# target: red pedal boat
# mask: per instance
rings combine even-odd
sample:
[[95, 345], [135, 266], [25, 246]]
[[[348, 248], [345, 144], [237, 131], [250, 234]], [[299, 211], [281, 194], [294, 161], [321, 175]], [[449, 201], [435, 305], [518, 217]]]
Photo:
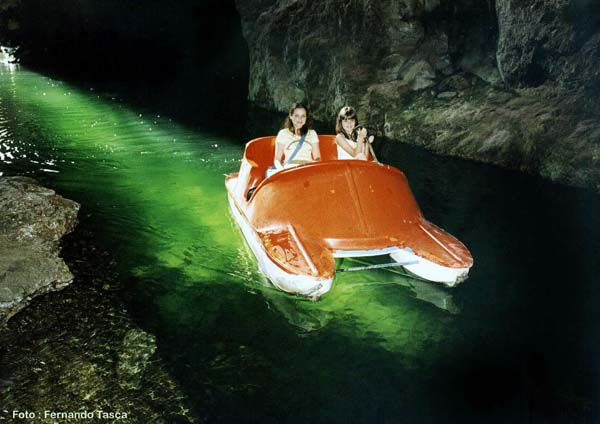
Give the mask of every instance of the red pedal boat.
[[265, 178], [265, 172], [273, 162], [275, 136], [254, 139], [247, 143], [239, 172], [226, 176], [225, 183], [232, 212], [259, 264], [260, 269], [276, 287], [284, 291], [316, 299], [331, 289], [336, 270], [336, 258], [389, 255], [393, 261], [386, 265], [401, 266], [422, 279], [443, 283], [451, 287], [465, 280], [473, 262], [471, 254], [461, 242], [424, 218], [414, 198], [404, 174], [396, 168], [371, 161], [353, 160], [338, 160], [334, 135], [319, 135], [322, 161], [309, 163], [286, 169]]

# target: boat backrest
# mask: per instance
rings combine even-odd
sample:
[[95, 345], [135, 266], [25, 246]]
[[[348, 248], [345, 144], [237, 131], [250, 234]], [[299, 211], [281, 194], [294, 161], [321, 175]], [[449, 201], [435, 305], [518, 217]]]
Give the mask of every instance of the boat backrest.
[[[267, 170], [273, 163], [275, 151], [275, 136], [267, 136], [254, 139], [248, 142], [245, 149], [244, 158], [251, 166], [250, 177], [248, 181], [248, 188], [255, 187], [263, 179]], [[331, 160], [337, 160], [337, 146], [335, 142], [335, 136], [331, 135], [319, 135], [319, 144], [322, 161]]]
[[338, 160], [337, 149], [337, 145], [335, 141], [335, 135], [319, 135], [319, 141], [320, 149], [322, 160]]
[[247, 188], [256, 187], [258, 184], [264, 177], [267, 170], [273, 163], [275, 148], [275, 136], [268, 136], [251, 140], [246, 145], [244, 156], [244, 158], [251, 166], [250, 176]]

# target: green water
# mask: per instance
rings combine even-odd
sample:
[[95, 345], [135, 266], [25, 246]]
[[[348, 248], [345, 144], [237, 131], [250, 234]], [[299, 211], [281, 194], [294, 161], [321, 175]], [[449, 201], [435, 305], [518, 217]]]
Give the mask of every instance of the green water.
[[[125, 96], [106, 95], [90, 87], [81, 88], [19, 68], [0, 66], [0, 172], [6, 175], [29, 175], [81, 204], [82, 228], [93, 232], [101, 246], [115, 258], [130, 316], [157, 339], [157, 355], [167, 364], [194, 416], [213, 422], [476, 422], [530, 422], [551, 415], [544, 406], [558, 402], [570, 417], [595, 417], [598, 397], [598, 315], [592, 305], [597, 298], [598, 195], [562, 187], [496, 169], [431, 156], [422, 151], [382, 146], [383, 157], [405, 170], [426, 216], [467, 243], [476, 260], [470, 280], [452, 291], [384, 270], [339, 274], [331, 292], [315, 303], [275, 291], [257, 271], [256, 263], [229, 213], [223, 174], [237, 171], [245, 140], [220, 132], [181, 126], [174, 117], [127, 105]], [[560, 268], [550, 272], [548, 265], [566, 256], [572, 265], [559, 279]], [[541, 377], [529, 369], [538, 352], [543, 358]], [[575, 331], [578, 336], [568, 346], [562, 335]]]

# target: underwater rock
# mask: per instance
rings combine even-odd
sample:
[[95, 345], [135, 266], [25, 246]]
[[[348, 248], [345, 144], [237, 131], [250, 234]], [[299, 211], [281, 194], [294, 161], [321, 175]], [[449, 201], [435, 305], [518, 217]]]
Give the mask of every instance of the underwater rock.
[[155, 337], [139, 329], [134, 328], [128, 331], [124, 338], [122, 349], [119, 354], [119, 361], [117, 371], [120, 386], [125, 389], [135, 389], [139, 388], [142, 378], [143, 373], [147, 366], [150, 358], [156, 350], [156, 341]]
[[[156, 337], [142, 329], [134, 322], [127, 309], [123, 288], [129, 281], [117, 272], [115, 259], [96, 245], [96, 235], [83, 229], [63, 238], [61, 253], [77, 281], [60, 292], [55, 292], [33, 299], [29, 305], [0, 328], [0, 422], [13, 422], [12, 411], [19, 410], [42, 411], [89, 411], [95, 414], [94, 420], [80, 420], [79, 423], [116, 422], [139, 423], [188, 423], [203, 422], [199, 412], [190, 410], [190, 401], [177, 379], [170, 375], [171, 365], [157, 354]], [[117, 412], [128, 415], [127, 419], [105, 420], [98, 417], [98, 411]]]
[[58, 195], [52, 190], [39, 186], [35, 180], [25, 177], [2, 177], [0, 181], [0, 243], [0, 324], [4, 324], [8, 319], [28, 304], [33, 298], [52, 291], [61, 290], [72, 282], [73, 276], [59, 254], [59, 243], [63, 235], [72, 231], [77, 223], [78, 204]]

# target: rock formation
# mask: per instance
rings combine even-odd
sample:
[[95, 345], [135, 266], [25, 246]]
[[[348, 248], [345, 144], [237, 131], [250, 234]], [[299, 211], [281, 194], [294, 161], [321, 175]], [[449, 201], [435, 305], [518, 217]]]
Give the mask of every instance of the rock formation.
[[505, 81], [512, 86], [536, 86], [549, 81], [557, 82], [565, 88], [586, 87], [597, 95], [600, 88], [600, 3], [592, 0], [497, 0], [496, 5], [500, 31], [497, 53], [498, 67]]
[[302, 99], [308, 101], [316, 120], [333, 123], [338, 109], [347, 103], [357, 106], [361, 120], [377, 127], [382, 135], [405, 142], [420, 145], [437, 153], [454, 155], [520, 170], [565, 183], [600, 190], [600, 121], [595, 111], [600, 103], [600, 6], [591, 0], [491, 0], [485, 2], [434, 0], [331, 0], [320, 2], [300, 0], [263, 0], [258, 3], [245, 0], [236, 0], [250, 54], [249, 101], [268, 110], [286, 111], [292, 102]]
[[72, 282], [73, 276], [67, 266], [59, 256], [59, 243], [62, 236], [72, 231], [77, 223], [78, 204], [56, 195], [54, 191], [40, 186], [33, 179], [24, 177], [5, 177], [0, 180], [0, 325], [30, 302], [32, 298], [53, 291], [60, 290]]

